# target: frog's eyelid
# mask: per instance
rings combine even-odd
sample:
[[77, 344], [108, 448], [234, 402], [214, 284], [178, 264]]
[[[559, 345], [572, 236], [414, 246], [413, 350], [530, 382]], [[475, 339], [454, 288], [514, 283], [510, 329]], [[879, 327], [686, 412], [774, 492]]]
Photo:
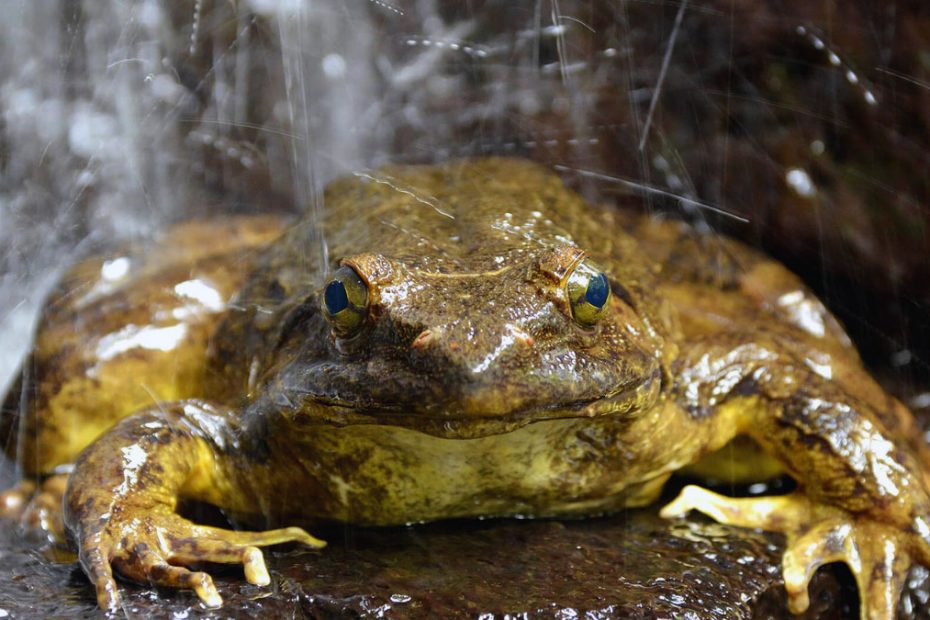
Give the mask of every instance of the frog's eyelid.
[[391, 260], [380, 254], [364, 253], [341, 258], [338, 262], [339, 268], [348, 267], [352, 269], [368, 287], [370, 293], [375, 291], [383, 284], [390, 281], [394, 275], [396, 267]]
[[585, 258], [585, 252], [576, 246], [565, 246], [551, 249], [542, 256], [535, 267], [540, 272], [561, 286], [565, 286], [567, 280], [578, 266]]

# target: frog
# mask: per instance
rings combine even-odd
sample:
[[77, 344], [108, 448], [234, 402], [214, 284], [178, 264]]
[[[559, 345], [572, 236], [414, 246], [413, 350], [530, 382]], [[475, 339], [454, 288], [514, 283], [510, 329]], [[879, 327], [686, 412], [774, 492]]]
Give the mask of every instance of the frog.
[[[351, 174], [330, 183], [321, 195], [323, 208], [299, 219], [254, 216], [178, 225], [153, 246], [86, 260], [67, 273], [45, 306], [32, 352], [3, 406], [8, 449], [25, 478], [0, 498], [7, 515], [28, 515], [72, 541], [101, 608], [115, 610], [121, 602], [117, 578], [193, 591], [210, 608], [223, 602], [203, 562], [241, 565], [246, 582], [265, 587], [271, 580], [261, 548], [286, 542], [321, 550], [325, 543], [308, 532], [324, 522], [377, 526], [486, 517], [573, 518], [607, 514], [653, 504], [676, 471], [712, 478], [723, 469], [747, 481], [787, 474], [797, 485], [789, 494], [731, 498], [691, 483], [659, 512], [671, 520], [696, 511], [725, 524], [784, 534], [782, 571], [791, 612], [807, 610], [809, 580], [825, 563], [846, 562], [857, 581], [862, 619], [892, 618], [910, 565], [930, 565], [930, 455], [911, 413], [872, 378], [840, 323], [795, 274], [750, 246], [673, 219], [584, 199], [547, 166], [517, 158], [482, 157], [429, 165], [392, 165]], [[180, 511], [189, 500], [218, 506], [236, 527], [198, 524]]]

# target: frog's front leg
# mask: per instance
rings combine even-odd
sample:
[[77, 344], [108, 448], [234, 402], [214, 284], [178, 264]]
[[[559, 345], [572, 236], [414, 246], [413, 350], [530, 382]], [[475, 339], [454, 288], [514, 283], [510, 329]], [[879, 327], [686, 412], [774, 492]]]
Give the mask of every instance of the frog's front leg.
[[75, 467], [64, 498], [64, 524], [78, 546], [81, 565], [95, 586], [99, 605], [106, 610], [118, 608], [119, 597], [111, 565], [123, 575], [138, 582], [173, 587], [193, 589], [208, 607], [223, 603], [208, 573], [190, 571], [185, 566], [199, 562], [242, 563], [247, 581], [257, 585], [268, 585], [270, 579], [259, 547], [293, 541], [317, 548], [326, 544], [295, 527], [261, 532], [242, 532], [198, 525], [177, 514], [180, 499], [202, 500], [224, 508], [242, 509], [244, 490], [235, 488], [227, 473], [237, 448], [229, 415], [198, 401], [185, 401], [160, 410], [150, 410], [125, 419], [84, 451]]
[[839, 560], [849, 565], [859, 586], [862, 619], [893, 619], [906, 575], [912, 561], [930, 566], [930, 498], [927, 485], [926, 449], [907, 440], [912, 430], [912, 419], [898, 402], [881, 392], [856, 361], [833, 360], [833, 366], [816, 365], [800, 342], [783, 337], [754, 335], [752, 344], [714, 342], [694, 348], [698, 353], [679, 368], [678, 401], [693, 416], [719, 417], [732, 425], [734, 431], [747, 434], [777, 458], [798, 483], [798, 491], [787, 496], [738, 499], [724, 497], [692, 485], [661, 512], [666, 517], [681, 516], [694, 508], [724, 523], [785, 533], [788, 545], [783, 560], [783, 572], [791, 610], [800, 613], [808, 607], [807, 584], [818, 566]]

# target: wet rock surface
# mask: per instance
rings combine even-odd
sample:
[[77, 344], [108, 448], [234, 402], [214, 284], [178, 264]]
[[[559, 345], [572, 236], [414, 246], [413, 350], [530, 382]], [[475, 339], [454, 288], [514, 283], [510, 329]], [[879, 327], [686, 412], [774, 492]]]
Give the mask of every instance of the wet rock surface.
[[[325, 531], [331, 546], [319, 553], [292, 549], [267, 553], [274, 584], [265, 589], [245, 584], [237, 568], [209, 566], [226, 604], [219, 610], [205, 610], [191, 592], [172, 592], [122, 583], [125, 617], [160, 617], [249, 618], [253, 617], [324, 618], [384, 617], [389, 618], [777, 618], [788, 617], [780, 573], [781, 540], [779, 536], [724, 526], [698, 518], [676, 521], [660, 520], [653, 509], [573, 522], [500, 520], [444, 523], [384, 530], [341, 528]], [[3, 577], [0, 582], [0, 613], [16, 618], [99, 617], [91, 588], [76, 562], [55, 563], [44, 557], [37, 540], [24, 539], [11, 526], [0, 528]], [[812, 607], [802, 618], [858, 618], [856, 588], [849, 573], [839, 566], [819, 571], [811, 590]], [[920, 610], [920, 600], [927, 601], [926, 571], [912, 572], [913, 586], [902, 603], [902, 617], [926, 617], [930, 606]]]

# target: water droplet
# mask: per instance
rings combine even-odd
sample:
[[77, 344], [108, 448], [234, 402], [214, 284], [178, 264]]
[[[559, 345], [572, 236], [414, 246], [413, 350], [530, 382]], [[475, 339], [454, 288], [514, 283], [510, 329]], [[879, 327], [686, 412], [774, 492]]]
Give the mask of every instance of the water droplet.
[[340, 54], [334, 53], [329, 53], [324, 56], [321, 63], [323, 70], [327, 77], [332, 78], [338, 78], [344, 76], [346, 69], [346, 63], [344, 59]]
[[804, 170], [799, 168], [790, 168], [786, 174], [786, 183], [799, 195], [806, 198], [813, 198], [817, 193], [816, 188], [808, 173]]
[[908, 365], [912, 360], [912, 353], [907, 349], [903, 349], [892, 354], [891, 359], [892, 365], [896, 367], [900, 367]]

